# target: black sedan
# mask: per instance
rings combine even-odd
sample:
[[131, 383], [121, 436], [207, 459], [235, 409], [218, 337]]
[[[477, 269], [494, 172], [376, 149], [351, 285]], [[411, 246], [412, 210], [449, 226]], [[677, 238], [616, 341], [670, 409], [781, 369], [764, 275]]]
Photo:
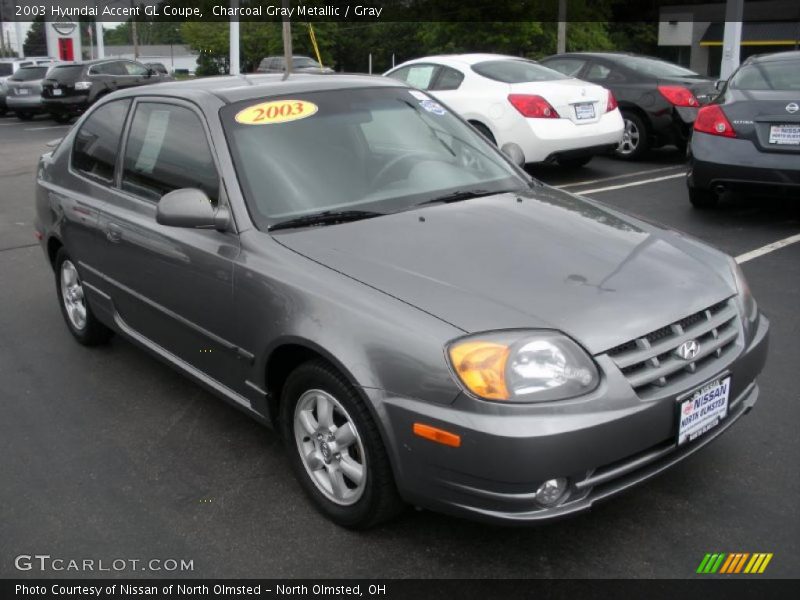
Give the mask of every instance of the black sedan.
[[699, 110], [689, 150], [689, 167], [687, 178], [690, 201], [698, 208], [714, 207], [726, 191], [755, 192], [761, 195], [796, 196], [800, 193], [800, 51], [751, 57], [734, 73], [715, 102]]
[[682, 149], [686, 147], [698, 107], [710, 101], [716, 94], [714, 81], [681, 66], [658, 59], [638, 55], [618, 53], [568, 53], [548, 57], [539, 62], [570, 76], [598, 84], [611, 90], [617, 100], [625, 122], [625, 130], [622, 141], [615, 152], [619, 158], [638, 159], [649, 149], [672, 144]]

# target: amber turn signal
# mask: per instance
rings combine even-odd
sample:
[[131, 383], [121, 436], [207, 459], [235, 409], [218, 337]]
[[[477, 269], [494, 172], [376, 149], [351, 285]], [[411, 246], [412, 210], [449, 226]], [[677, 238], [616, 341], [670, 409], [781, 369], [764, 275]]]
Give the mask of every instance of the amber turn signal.
[[465, 341], [452, 345], [449, 349], [449, 353], [452, 364], [457, 374], [465, 386], [472, 392], [482, 398], [496, 400], [509, 400], [509, 395], [505, 381], [505, 370], [510, 351], [509, 346], [493, 342], [483, 341]]
[[461, 438], [459, 435], [434, 427], [420, 423], [414, 423], [413, 428], [414, 435], [451, 447], [460, 447], [461, 443]]

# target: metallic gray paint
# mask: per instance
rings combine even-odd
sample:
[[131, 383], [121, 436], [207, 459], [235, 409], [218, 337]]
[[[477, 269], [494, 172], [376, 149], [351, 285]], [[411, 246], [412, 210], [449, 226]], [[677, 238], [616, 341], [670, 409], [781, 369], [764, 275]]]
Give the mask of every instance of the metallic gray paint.
[[[541, 186], [522, 196], [506, 194], [325, 227], [265, 233], [254, 228], [241, 193], [217, 113], [225, 102], [321, 88], [398, 85], [382, 78], [297, 76], [283, 83], [278, 75], [161, 85], [112, 95], [99, 104], [124, 97], [157, 98], [190, 106], [202, 117], [224, 186], [223, 203], [234, 219], [228, 231], [169, 227], [156, 223], [156, 205], [71, 171], [68, 159], [77, 125], [54, 152], [41, 157], [37, 181], [37, 230], [43, 233], [45, 252], [62, 243], [80, 270], [91, 306], [98, 319], [262, 422], [272, 422], [276, 399], [265, 394], [275, 386], [266, 378], [270, 361], [288, 347], [301, 347], [328, 359], [359, 390], [381, 431], [402, 497], [418, 505], [495, 521], [534, 521], [587, 508], [596, 500], [643, 480], [707, 443], [753, 405], [758, 391], [753, 381], [765, 362], [768, 324], [764, 317], [743, 324], [734, 359], [696, 372], [642, 400], [604, 351], [736, 294], [729, 257], [693, 239], [554, 189]], [[591, 393], [568, 400], [529, 405], [482, 401], [461, 390], [443, 351], [448, 342], [469, 332], [506, 328], [560, 328], [591, 353], [601, 373], [601, 384]], [[696, 443], [674, 449], [676, 399], [724, 371], [732, 373], [732, 418]], [[537, 511], [529, 498], [544, 478], [569, 476], [574, 484], [563, 506]], [[462, 435], [462, 448], [440, 446], [412, 435], [412, 423], [421, 421]], [[612, 463], [640, 467], [617, 470], [603, 479], [591, 478]]]

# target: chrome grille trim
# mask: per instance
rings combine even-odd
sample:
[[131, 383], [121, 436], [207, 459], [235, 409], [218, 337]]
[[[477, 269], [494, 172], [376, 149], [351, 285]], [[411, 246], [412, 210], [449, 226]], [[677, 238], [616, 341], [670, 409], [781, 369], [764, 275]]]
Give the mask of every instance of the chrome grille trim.
[[[716, 304], [652, 332], [611, 349], [607, 353], [635, 390], [640, 393], [652, 387], [664, 387], [672, 380], [683, 375], [693, 373], [700, 367], [719, 359], [733, 350], [739, 335], [738, 311], [733, 300], [730, 299]], [[686, 361], [675, 354], [678, 347], [691, 339], [700, 343], [700, 351], [692, 361]]]

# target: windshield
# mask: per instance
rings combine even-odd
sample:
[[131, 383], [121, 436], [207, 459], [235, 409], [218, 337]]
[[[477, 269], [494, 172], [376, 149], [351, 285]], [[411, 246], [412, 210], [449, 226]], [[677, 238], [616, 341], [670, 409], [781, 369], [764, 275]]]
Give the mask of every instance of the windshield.
[[30, 81], [42, 79], [45, 75], [49, 67], [26, 67], [19, 70], [9, 79], [15, 81]]
[[471, 67], [474, 72], [493, 80], [511, 84], [516, 83], [535, 82], [567, 79], [567, 76], [555, 70], [531, 61], [512, 59], [504, 59], [477, 63]]
[[13, 68], [11, 63], [0, 63], [0, 77], [5, 77], [11, 75], [13, 71]]
[[626, 67], [642, 75], [658, 78], [663, 77], [699, 77], [697, 73], [681, 66], [661, 60], [644, 57], [626, 56], [620, 58], [620, 62]]
[[729, 86], [734, 89], [753, 90], [800, 91], [800, 61], [791, 60], [780, 60], [782, 61], [761, 62], [741, 67], [730, 81]]
[[287, 219], [327, 211], [370, 211], [383, 214], [401, 211], [455, 192], [492, 193], [526, 188], [527, 183], [485, 138], [425, 94], [403, 88], [372, 88], [294, 94], [283, 98], [254, 99], [222, 108], [221, 115], [237, 172], [253, 217], [260, 230]]

